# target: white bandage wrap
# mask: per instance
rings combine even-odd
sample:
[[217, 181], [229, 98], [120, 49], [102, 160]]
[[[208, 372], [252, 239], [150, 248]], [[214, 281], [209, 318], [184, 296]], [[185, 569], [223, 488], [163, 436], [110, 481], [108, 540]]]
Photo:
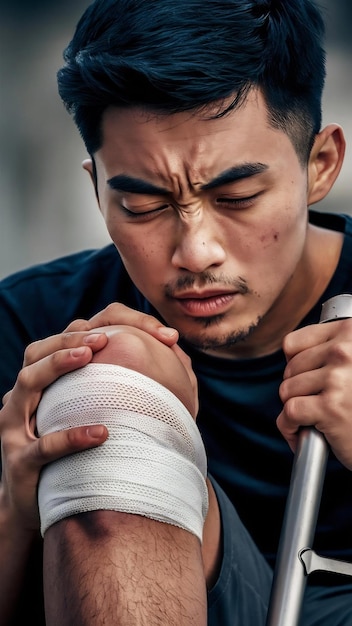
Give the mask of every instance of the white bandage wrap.
[[202, 539], [203, 526], [208, 507], [208, 494], [205, 480], [207, 468], [204, 446], [196, 424], [191, 415], [178, 398], [162, 385], [135, 371], [116, 365], [92, 363], [59, 379], [45, 390], [37, 412], [37, 427], [39, 436], [76, 426], [103, 423], [108, 427], [109, 437], [101, 446], [67, 456], [44, 467], [40, 479], [38, 496], [42, 536], [53, 523], [71, 515], [94, 510], [113, 510], [137, 514], [184, 528]]

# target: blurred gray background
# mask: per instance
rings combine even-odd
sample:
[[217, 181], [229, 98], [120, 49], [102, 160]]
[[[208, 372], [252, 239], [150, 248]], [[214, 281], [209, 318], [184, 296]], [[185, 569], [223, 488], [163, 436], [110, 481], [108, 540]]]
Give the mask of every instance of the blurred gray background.
[[[81, 162], [88, 155], [69, 115], [64, 109], [57, 93], [56, 72], [62, 63], [62, 51], [71, 38], [76, 23], [82, 12], [91, 3], [83, 0], [0, 0], [0, 192], [1, 196], [0, 223], [0, 278], [24, 267], [82, 249], [103, 246], [109, 241], [87, 174], [81, 169]], [[350, 194], [350, 180], [352, 176], [352, 118], [351, 114], [352, 92], [351, 68], [352, 64], [352, 0], [322, 0], [327, 23], [327, 79], [324, 102], [324, 123], [337, 122], [343, 126], [348, 144], [344, 167], [335, 188], [321, 205], [321, 209], [352, 213]]]

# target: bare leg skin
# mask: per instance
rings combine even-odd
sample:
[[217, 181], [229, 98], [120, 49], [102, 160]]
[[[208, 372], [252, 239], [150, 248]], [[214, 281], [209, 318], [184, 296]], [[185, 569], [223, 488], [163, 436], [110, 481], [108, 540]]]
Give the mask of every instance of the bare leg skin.
[[44, 546], [44, 571], [47, 626], [143, 626], [204, 626], [207, 620], [206, 603], [206, 590], [200, 544], [196, 537], [183, 529], [136, 515], [109, 511], [96, 511], [67, 518], [52, 526], [45, 535]]

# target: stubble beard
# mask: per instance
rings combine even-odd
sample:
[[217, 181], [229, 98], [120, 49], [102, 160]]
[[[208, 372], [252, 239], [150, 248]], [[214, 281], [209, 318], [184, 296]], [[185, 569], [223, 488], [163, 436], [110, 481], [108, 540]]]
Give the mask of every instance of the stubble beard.
[[[212, 315], [207, 317], [193, 317], [191, 321], [199, 327], [192, 331], [182, 333], [182, 329], [179, 329], [180, 339], [185, 341], [193, 347], [203, 351], [212, 350], [220, 350], [225, 352], [235, 346], [246, 341], [256, 329], [261, 321], [261, 317], [244, 328], [238, 328], [227, 333], [221, 332], [221, 325], [226, 317], [226, 313], [216, 315]], [[246, 280], [240, 276], [236, 277], [227, 276], [223, 274], [217, 275], [209, 271], [205, 271], [198, 275], [193, 274], [179, 277], [175, 283], [165, 285], [164, 290], [166, 298], [173, 298], [178, 291], [187, 288], [191, 288], [196, 284], [203, 287], [208, 285], [231, 286], [236, 291], [243, 295], [251, 294], [251, 290]], [[219, 334], [213, 333], [211, 335], [206, 331], [217, 326], [219, 330]]]
[[226, 351], [239, 344], [245, 342], [253, 333], [257, 328], [262, 318], [258, 317], [256, 321], [251, 324], [247, 327], [234, 330], [226, 333], [210, 336], [206, 332], [209, 328], [220, 325], [226, 315], [218, 315], [205, 318], [193, 318], [193, 320], [199, 327], [201, 331], [195, 332], [189, 332], [183, 333], [180, 330], [180, 338], [195, 348], [202, 351], [217, 350]]

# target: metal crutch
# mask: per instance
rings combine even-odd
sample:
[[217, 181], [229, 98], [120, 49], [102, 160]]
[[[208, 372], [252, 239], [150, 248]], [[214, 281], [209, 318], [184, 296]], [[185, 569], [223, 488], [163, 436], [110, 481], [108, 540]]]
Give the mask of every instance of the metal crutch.
[[[352, 564], [318, 556], [311, 548], [314, 538], [325, 474], [328, 452], [328, 445], [323, 435], [314, 428], [304, 428], [300, 432], [297, 449], [295, 453], [289, 491], [281, 533], [266, 626], [297, 626], [300, 618], [307, 576], [314, 571], [322, 571], [333, 572], [352, 576]], [[331, 298], [323, 304], [320, 323], [352, 317], [352, 294], [343, 294]]]

